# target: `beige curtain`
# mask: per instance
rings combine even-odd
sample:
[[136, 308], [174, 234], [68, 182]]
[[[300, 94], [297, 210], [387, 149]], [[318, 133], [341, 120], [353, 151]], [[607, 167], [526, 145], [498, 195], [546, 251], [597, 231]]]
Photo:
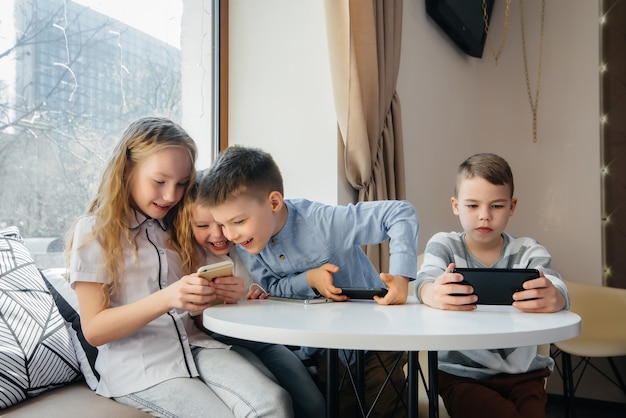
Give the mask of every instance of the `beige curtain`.
[[[405, 188], [400, 104], [396, 89], [400, 58], [403, 0], [326, 0], [325, 4], [331, 69], [338, 124], [338, 134], [343, 144], [347, 178], [353, 188], [358, 191], [358, 201], [366, 201], [393, 199], [405, 199]], [[389, 272], [389, 246], [386, 242], [380, 245], [367, 247], [366, 252], [378, 271]]]

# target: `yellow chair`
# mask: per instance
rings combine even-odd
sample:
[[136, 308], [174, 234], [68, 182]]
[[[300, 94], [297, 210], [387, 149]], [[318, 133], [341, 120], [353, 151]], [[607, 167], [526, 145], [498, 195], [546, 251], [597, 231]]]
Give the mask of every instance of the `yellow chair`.
[[[581, 284], [573, 282], [565, 282], [569, 292], [571, 303], [570, 310], [582, 317], [581, 334], [575, 338], [553, 344], [557, 348], [553, 357], [561, 356], [563, 388], [566, 404], [565, 408], [566, 416], [575, 417], [575, 394], [584, 373], [588, 366], [594, 369], [609, 381], [621, 389], [626, 396], [626, 385], [614, 361], [614, 357], [626, 356], [626, 329], [621, 322], [626, 316], [626, 289]], [[593, 358], [606, 358], [613, 372], [613, 377], [601, 370], [589, 360]], [[572, 364], [572, 355], [580, 358], [574, 367]], [[580, 369], [575, 383], [573, 374]]]

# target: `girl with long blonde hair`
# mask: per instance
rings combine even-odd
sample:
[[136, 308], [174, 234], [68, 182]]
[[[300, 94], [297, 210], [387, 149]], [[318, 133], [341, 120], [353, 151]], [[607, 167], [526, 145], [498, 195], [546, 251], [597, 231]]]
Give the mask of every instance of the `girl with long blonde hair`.
[[243, 291], [242, 279], [233, 276], [217, 285], [190, 273], [196, 251], [189, 237], [190, 222], [183, 209], [189, 202], [189, 190], [195, 179], [196, 144], [180, 126], [165, 118], [147, 117], [131, 123], [122, 136], [106, 166], [96, 195], [85, 214], [76, 221], [68, 235], [67, 255], [70, 282], [78, 298], [83, 333], [89, 344], [98, 347], [97, 371], [101, 375], [95, 392], [156, 416], [171, 417], [182, 416], [243, 417], [291, 417], [293, 413], [290, 396], [272, 379], [226, 345], [215, 340], [197, 327], [188, 312], [208, 308], [213, 299], [218, 298], [233, 303], [240, 299]]

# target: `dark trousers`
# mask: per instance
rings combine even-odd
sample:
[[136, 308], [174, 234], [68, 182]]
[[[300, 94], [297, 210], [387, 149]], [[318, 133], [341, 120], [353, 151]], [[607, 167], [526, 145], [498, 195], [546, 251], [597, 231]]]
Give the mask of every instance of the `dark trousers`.
[[439, 370], [439, 393], [449, 414], [453, 418], [544, 418], [547, 399], [545, 387], [545, 378], [550, 375], [549, 368], [538, 370], [520, 374], [499, 374], [487, 379], [479, 380], [455, 376]]
[[[407, 352], [370, 352], [365, 353], [364, 381], [365, 403], [364, 411], [366, 415], [390, 372], [391, 375], [369, 416], [373, 417], [404, 418], [407, 414], [407, 400], [406, 379], [402, 368], [407, 362]], [[349, 418], [361, 416], [355, 392], [348, 376], [342, 382], [342, 378], [346, 373], [346, 369], [342, 362], [339, 362], [339, 411], [338, 416], [342, 418]], [[315, 357], [320, 383], [325, 385], [327, 373], [326, 355], [319, 355]], [[356, 367], [350, 366], [354, 377]], [[397, 356], [401, 356], [400, 361]], [[395, 364], [395, 369], [391, 371]]]

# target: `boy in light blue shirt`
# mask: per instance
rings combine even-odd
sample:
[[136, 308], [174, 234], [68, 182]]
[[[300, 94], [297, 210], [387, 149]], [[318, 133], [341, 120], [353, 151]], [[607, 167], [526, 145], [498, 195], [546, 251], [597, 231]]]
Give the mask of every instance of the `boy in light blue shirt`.
[[[262, 370], [267, 369], [289, 393], [293, 402], [294, 418], [324, 418], [326, 407], [324, 397], [307, 369], [300, 359], [294, 352], [284, 345], [245, 340], [212, 333], [212, 337], [216, 340], [232, 346], [251, 362]], [[199, 183], [206, 174], [208, 170], [199, 170], [196, 176], [196, 182], [190, 191], [191, 203], [188, 207], [191, 219], [191, 229], [193, 238], [199, 247], [199, 258], [194, 264], [194, 271], [202, 265], [215, 263], [220, 261], [229, 260], [233, 262], [233, 275], [241, 278], [245, 289], [258, 288], [243, 263], [232, 241], [227, 240], [221, 229], [215, 222], [210, 212], [210, 208], [199, 205], [195, 200], [204, 193], [199, 188]], [[247, 292], [242, 291], [238, 296], [245, 297]], [[245, 356], [248, 351], [252, 352], [255, 356]], [[215, 282], [219, 283], [225, 278], [217, 278]], [[248, 350], [237, 350], [239, 346]], [[259, 359], [263, 365], [257, 364]]]
[[[375, 301], [381, 305], [404, 304], [408, 295], [408, 282], [416, 276], [419, 225], [414, 207], [406, 201], [385, 201], [365, 202], [344, 206], [333, 206], [301, 199], [284, 199], [282, 177], [271, 155], [259, 149], [236, 146], [231, 146], [220, 155], [201, 182], [200, 189], [207, 191], [207, 195], [198, 197], [198, 203], [209, 206], [216, 222], [221, 225], [225, 236], [236, 244], [242, 260], [255, 280], [271, 295], [307, 297], [318, 294], [336, 301], [346, 301], [348, 296], [342, 295], [342, 287], [385, 287], [389, 290], [384, 297], [374, 296]], [[372, 399], [385, 378], [384, 367], [391, 369], [396, 356], [391, 353], [371, 353], [366, 354], [366, 395]], [[388, 385], [377, 403], [373, 416], [388, 416], [400, 399], [392, 386], [401, 390], [404, 386], [404, 377], [401, 367], [396, 367], [392, 380], [393, 385]], [[388, 239], [390, 247], [390, 273], [378, 273], [360, 246], [378, 244]], [[325, 362], [320, 349], [308, 349], [307, 353], [317, 360], [320, 376], [324, 377]], [[341, 394], [341, 416], [350, 416], [353, 404], [344, 403], [347, 397]], [[379, 366], [376, 354], [382, 357], [386, 367]], [[398, 416], [406, 414], [403, 409]]]

